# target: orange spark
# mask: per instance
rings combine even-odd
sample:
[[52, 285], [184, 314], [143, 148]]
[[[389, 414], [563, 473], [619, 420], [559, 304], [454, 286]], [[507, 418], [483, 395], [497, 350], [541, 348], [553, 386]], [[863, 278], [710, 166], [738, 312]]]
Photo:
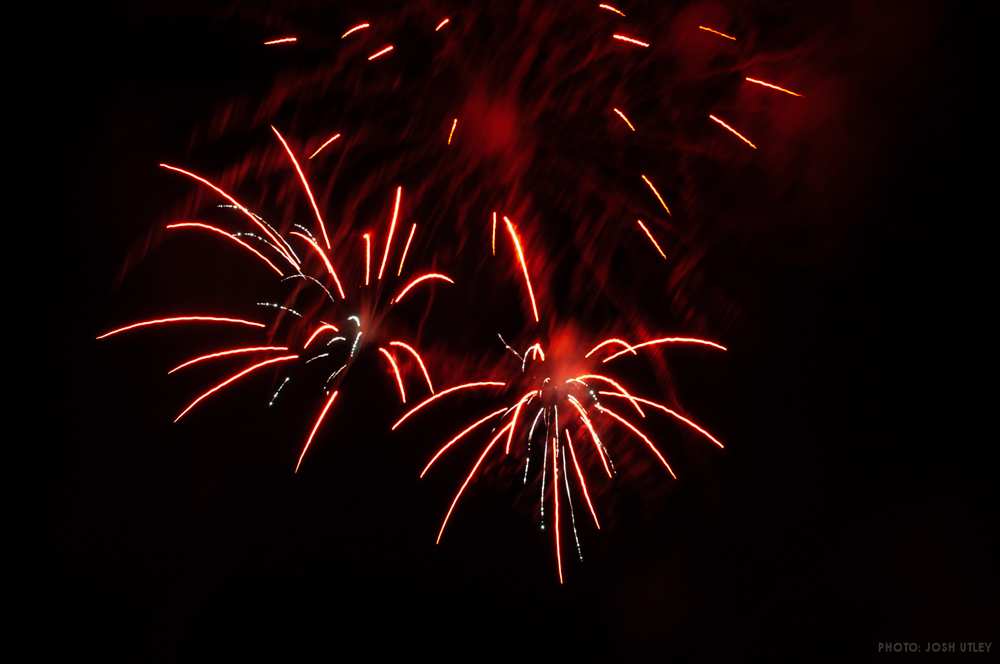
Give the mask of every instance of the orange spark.
[[621, 394], [625, 395], [642, 418], [645, 418], [645, 415], [637, 401], [624, 387], [614, 380], [607, 376], [595, 374], [585, 374], [576, 377], [577, 380], [596, 380], [611, 385], [617, 389]]
[[600, 523], [590, 498], [585, 479], [576, 457], [570, 434], [568, 429], [564, 429], [565, 434], [571, 457], [585, 500], [598, 530], [600, 530]]
[[308, 243], [315, 253], [320, 256], [328, 272], [332, 277], [336, 287], [342, 299], [346, 299], [346, 297], [339, 278], [336, 273], [332, 264], [326, 254], [318, 244], [312, 238], [307, 235], [297, 231], [291, 231], [290, 234], [301, 238]]
[[457, 492], [443, 520], [436, 539], [435, 543], [439, 544], [446, 526], [460, 498], [472, 480], [476, 472], [489, 452], [500, 438], [512, 425], [507, 425], [495, 434], [493, 438], [491, 439], [470, 471], [465, 480]]
[[404, 265], [405, 259], [407, 256], [410, 245], [414, 236], [415, 231], [417, 227], [416, 223], [413, 223], [406, 242], [404, 248], [400, 261], [397, 272], [397, 276], [400, 276]]
[[496, 255], [496, 237], [497, 217], [497, 213], [494, 211], [492, 215], [491, 247], [492, 255]]
[[335, 326], [326, 322], [322, 322], [308, 338], [303, 346], [303, 350], [307, 349], [319, 334], [325, 331], [331, 331], [335, 333], [339, 333], [339, 329]]
[[312, 442], [314, 437], [322, 423], [328, 411], [337, 397], [340, 391], [334, 391], [325, 403], [318, 416], [314, 424], [299, 456], [293, 473], [298, 473], [301, 464]]
[[455, 130], [457, 126], [458, 119], [454, 118], [448, 138], [447, 143], [449, 145], [451, 144], [452, 138]]
[[321, 214], [305, 175], [297, 159], [284, 138], [278, 130], [272, 124], [271, 128], [283, 146], [298, 175], [303, 188], [306, 193], [323, 236], [327, 251], [331, 248], [324, 221]]
[[656, 250], [661, 256], [665, 261], [666, 256], [659, 244], [654, 237], [650, 231], [646, 226], [641, 219], [637, 219], [637, 223], [653, 245]]
[[385, 348], [379, 347], [379, 351], [384, 355], [390, 364], [394, 373], [400, 395], [401, 403], [406, 404], [406, 399], [405, 387], [400, 372], [399, 367], [391, 353], [388, 352]]
[[613, 38], [617, 40], [637, 45], [646, 48], [650, 47], [650, 44], [628, 36], [619, 34], [614, 34]]
[[255, 364], [243, 370], [214, 386], [196, 398], [185, 408], [180, 412], [174, 420], [174, 424], [178, 421], [199, 403], [208, 397], [243, 377], [265, 366], [298, 358], [298, 354], [293, 354], [269, 359]]
[[608, 362], [628, 352], [636, 350], [640, 348], [656, 345], [671, 343], [690, 344], [709, 346], [724, 351], [728, 351], [726, 347], [714, 342], [705, 339], [684, 337], [668, 337], [648, 341], [633, 345], [626, 349], [614, 354], [603, 360], [603, 362]]
[[408, 352], [415, 359], [423, 374], [431, 395], [435, 392], [431, 378], [427, 369], [419, 353], [412, 347], [406, 343], [401, 341], [391, 341], [389, 346], [394, 346], [402, 348]]
[[710, 27], [699, 25], [698, 29], [708, 32], [727, 39], [734, 41], [736, 41], [736, 37], [733, 36], [714, 29]]
[[643, 440], [646, 444], [654, 453], [675, 480], [677, 478], [666, 459], [647, 436], [637, 428], [630, 422], [618, 414], [597, 403], [596, 408], [602, 413], [612, 417], [628, 428]]
[[446, 26], [450, 21], [450, 18], [445, 18], [436, 26], [435, 31], [436, 32], [440, 30]]
[[225, 350], [199, 356], [184, 362], [168, 371], [168, 375], [172, 374], [179, 370], [198, 363], [211, 359], [233, 355], [255, 352], [276, 351], [287, 351], [288, 347], [266, 346], [258, 346], [256, 347], [243, 347]]
[[272, 40], [266, 41], [263, 44], [268, 46], [286, 43], [292, 43], [297, 42], [297, 37], [292, 36], [288, 37], [277, 38]]
[[388, 258], [399, 211], [402, 193], [402, 186], [397, 186], [394, 206], [389, 229], [386, 241], [383, 257], [378, 274], [378, 280], [381, 280]]
[[599, 8], [605, 10], [610, 11], [624, 17], [626, 16], [624, 12], [615, 7], [608, 4], [602, 4], [604, 3], [598, 5]]
[[169, 318], [145, 320], [134, 323], [108, 331], [96, 337], [96, 339], [103, 339], [124, 332], [139, 328], [178, 322], [215, 322], [230, 323], [262, 328], [267, 326], [262, 323], [233, 318], [210, 316], [179, 316]]
[[228, 193], [206, 179], [192, 172], [160, 162], [160, 167], [188, 176], [213, 190], [228, 201], [248, 218], [275, 244], [276, 248], [289, 263], [297, 270], [299, 266], [297, 262], [289, 251], [283, 247], [284, 241], [272, 232], [270, 228], [254, 215], [250, 210]]
[[616, 344], [624, 347], [635, 355], [637, 355], [636, 351], [632, 350], [631, 345], [627, 342], [618, 338], [610, 338], [603, 341], [591, 349], [584, 357], [588, 358], [598, 350], [606, 345], [612, 344]]
[[745, 80], [749, 82], [753, 83], [778, 91], [797, 97], [801, 97], [804, 95], [762, 80], [746, 77]]
[[[662, 404], [646, 399], [639, 397], [633, 397], [637, 400], [660, 410], [677, 419], [700, 433], [721, 449], [725, 449], [723, 443], [716, 438], [709, 432], [695, 422]], [[612, 396], [625, 398], [625, 395], [616, 392], [600, 391], [599, 394], [608, 396]]]
[[752, 148], [756, 150], [756, 146], [748, 139], [739, 132], [722, 120], [714, 115], [709, 114], [709, 118], [732, 133]]
[[456, 283], [451, 278], [446, 275], [438, 273], [428, 273], [414, 279], [392, 300], [392, 304], [397, 304], [409, 291], [417, 285], [427, 280], [442, 280], [452, 284]]
[[406, 420], [423, 408], [438, 399], [455, 392], [483, 387], [504, 387], [507, 383], [494, 381], [479, 381], [453, 386], [439, 392], [419, 403], [407, 412], [398, 420], [392, 425], [391, 430], [395, 430]]
[[369, 23], [365, 22], [352, 27], [345, 32], [340, 38], [343, 39], [355, 32], [371, 27]]
[[637, 131], [633, 125], [623, 112], [617, 108], [613, 108], [613, 110], [626, 124], [633, 132]]
[[423, 478], [432, 466], [441, 455], [469, 433], [491, 419], [507, 411], [507, 408], [501, 408], [477, 420], [471, 424], [450, 440], [441, 448], [437, 451], [422, 470], [419, 477]]
[[640, 175], [643, 180], [652, 191], [668, 215], [673, 216], [667, 204], [654, 185], [650, 179], [644, 174]]
[[337, 140], [341, 137], [341, 133], [336, 133], [319, 146], [307, 159], [312, 159], [316, 156], [326, 147], [331, 143]]
[[387, 45], [387, 46], [369, 56], [368, 59], [370, 61], [374, 60], [379, 57], [393, 50], [395, 46], [391, 45]]
[[559, 522], [560, 513], [559, 504], [559, 497], [560, 491], [558, 481], [558, 438], [557, 433], [553, 437], [552, 446], [553, 464], [552, 462], [553, 478], [554, 523], [554, 535], [558, 574], [560, 584], [563, 584], [563, 577], [561, 555], [561, 546]]
[[209, 231], [218, 234], [231, 240], [252, 253], [263, 261], [280, 276], [284, 276], [283, 272], [278, 268], [265, 256], [255, 248], [242, 240], [238, 237], [220, 228], [199, 222], [178, 222], [166, 226], [167, 229], [192, 228], [197, 228]]
[[598, 435], [584, 409], [576, 398], [571, 395], [566, 398], [575, 408], [588, 431], [594, 444], [596, 451], [609, 478], [613, 476], [605, 456], [602, 444]]
[[522, 270], [533, 312], [535, 322], [539, 322], [539, 316], [535, 299], [522, 247], [514, 227], [511, 221], [507, 216], [503, 216], [504, 221], [515, 248]]
[[371, 240], [370, 233], [364, 233], [363, 236], [365, 243], [365, 286], [369, 286], [370, 268]]

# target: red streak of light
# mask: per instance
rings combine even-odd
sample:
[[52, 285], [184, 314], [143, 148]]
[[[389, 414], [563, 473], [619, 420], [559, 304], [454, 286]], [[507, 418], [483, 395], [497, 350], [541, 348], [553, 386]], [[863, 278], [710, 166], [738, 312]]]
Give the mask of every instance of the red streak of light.
[[650, 44], [628, 36], [619, 34], [614, 34], [613, 38], [620, 41], [626, 42], [640, 46], [646, 48], [650, 47]]
[[457, 126], [458, 119], [454, 118], [448, 138], [447, 143], [449, 145], [451, 144], [452, 138], [455, 130]]
[[181, 369], [210, 359], [227, 356], [252, 352], [275, 351], [287, 351], [288, 347], [264, 346], [257, 347], [243, 347], [220, 351], [196, 357], [192, 359], [188, 360], [168, 371], [168, 375], [172, 374]]
[[439, 544], [446, 526], [459, 500], [472, 480], [476, 472], [489, 452], [507, 429], [511, 428], [511, 424], [503, 428], [491, 439], [470, 471], [462, 485], [456, 494], [443, 520], [436, 539], [435, 544]]
[[353, 33], [370, 27], [370, 24], [366, 22], [367, 23], [362, 23], [355, 26], [349, 29], [342, 35], [341, 40]]
[[570, 455], [584, 496], [590, 512], [594, 520], [596, 528], [600, 530], [600, 523], [590, 498], [585, 479], [576, 457], [570, 434], [568, 429], [564, 429], [568, 446], [570, 450]]
[[269, 259], [256, 249], [236, 236], [220, 228], [199, 222], [180, 222], [167, 225], [166, 229], [191, 228], [197, 228], [206, 230], [216, 233], [229, 239], [235, 242], [247, 250], [251, 252], [263, 261], [280, 276], [284, 276], [283, 272], [272, 263]]
[[611, 385], [617, 389], [621, 394], [625, 395], [642, 418], [645, 418], [645, 415], [635, 398], [620, 384], [616, 381], [606, 376], [594, 374], [585, 374], [575, 377], [579, 380], [597, 380]]
[[713, 28], [699, 25], [698, 29], [708, 32], [727, 39], [734, 41], [736, 41], [736, 37], [733, 36], [714, 29]]
[[611, 478], [612, 474], [606, 458], [598, 435], [586, 413], [582, 406], [575, 397], [569, 396], [568, 399], [577, 411], [586, 428], [588, 429], [595, 447], [596, 451], [609, 478]]
[[312, 238], [307, 235], [297, 231], [291, 231], [290, 234], [301, 238], [307, 242], [310, 246], [321, 258], [329, 273], [332, 277], [334, 281], [341, 298], [347, 300], [340, 281], [336, 273], [332, 264], [326, 254], [322, 249]]
[[227, 386], [252, 372], [269, 365], [298, 358], [298, 354], [293, 354], [269, 359], [258, 363], [246, 368], [206, 391], [191, 402], [185, 409], [180, 412], [174, 420], [174, 424], [178, 421], [199, 403], [208, 397]]
[[387, 45], [387, 46], [373, 54], [368, 57], [368, 60], [371, 61], [393, 50], [395, 46], [391, 45]]
[[336, 133], [328, 139], [315, 150], [307, 159], [312, 159], [316, 156], [326, 147], [331, 143], [337, 140], [341, 137], [341, 133]]
[[591, 349], [584, 357], [588, 358], [598, 350], [608, 344], [617, 344], [623, 346], [634, 355], [639, 354], [632, 349], [630, 343], [618, 338], [610, 338], [603, 341]]
[[434, 401], [447, 395], [459, 391], [483, 387], [504, 387], [507, 383], [494, 381], [479, 381], [453, 386], [439, 392], [419, 403], [401, 417], [392, 425], [391, 430], [395, 430], [406, 420], [420, 410]]
[[297, 37], [291, 36], [293, 37], [284, 37], [266, 41], [262, 44], [270, 46], [271, 45], [276, 45], [286, 43], [292, 43], [297, 42]]
[[492, 255], [496, 255], [496, 237], [497, 217], [497, 213], [494, 211], [492, 215], [491, 247]]
[[388, 257], [398, 216], [401, 201], [402, 191], [402, 187], [398, 186], [396, 192], [394, 207], [385, 246], [383, 257], [378, 274], [378, 280], [381, 280]]
[[400, 276], [404, 265], [405, 260], [407, 256], [410, 245], [414, 236], [415, 231], [417, 227], [416, 223], [413, 223], [406, 242], [404, 248], [400, 261], [397, 272], [397, 276]]
[[393, 304], [397, 304], [410, 290], [420, 283], [427, 280], [442, 280], [452, 284], [456, 283], [451, 278], [443, 274], [437, 273], [428, 273], [416, 278], [409, 283], [392, 301]]
[[370, 276], [370, 266], [371, 244], [371, 240], [370, 233], [364, 233], [363, 237], [365, 242], [365, 286], [369, 286]]
[[634, 126], [622, 111], [616, 108], [611, 109], [620, 117], [633, 132], [637, 131]]
[[[695, 422], [662, 404], [646, 399], [639, 397], [634, 398], [643, 403], [654, 407], [683, 422], [700, 433], [721, 449], [725, 449], [723, 443], [716, 438], [709, 432]], [[599, 394], [604, 395], [625, 398], [623, 394], [614, 392], [600, 391]]]
[[324, 221], [321, 214], [305, 175], [297, 159], [284, 138], [278, 130], [272, 125], [271, 128], [283, 146], [299, 177], [300, 181], [313, 209], [316, 218], [323, 236], [327, 251], [331, 248]]
[[297, 474], [304, 458], [312, 442], [314, 437], [322, 423], [328, 411], [340, 392], [335, 390], [328, 399], [321, 410], [308, 437], [298, 458], [294, 471]]
[[563, 576], [561, 554], [561, 547], [559, 521], [560, 514], [559, 503], [558, 464], [559, 455], [558, 454], [558, 437], [556, 432], [553, 441], [552, 449], [553, 459], [552, 467], [553, 471], [553, 482], [552, 487], [553, 491], [554, 511], [554, 528], [555, 550], [556, 554], [559, 583], [563, 584]]
[[623, 17], [626, 16], [624, 12], [615, 7], [608, 4], [602, 4], [604, 3], [598, 5], [599, 8], [615, 13]]
[[641, 176], [643, 180], [652, 191], [669, 216], [673, 216], [667, 204], [654, 185], [650, 179], [643, 173]]
[[722, 120], [714, 115], [709, 114], [709, 118], [729, 131], [752, 148], [757, 149], [755, 145], [748, 139], [739, 132]]
[[521, 244], [514, 227], [508, 216], [503, 216], [504, 221], [513, 243], [522, 269], [534, 316], [535, 322], [539, 322], [539, 316], [533, 290]]
[[523, 406], [531, 400], [535, 396], [536, 391], [532, 390], [521, 397], [517, 403], [511, 420], [510, 429], [505, 446], [505, 454], [509, 454], [512, 441], [514, 435], [520, 412]]
[[307, 349], [319, 334], [325, 331], [331, 331], [335, 333], [339, 333], [339, 329], [335, 326], [326, 322], [322, 322], [308, 338], [303, 346], [303, 350]]
[[103, 339], [124, 332], [134, 329], [145, 327], [178, 322], [216, 322], [231, 323], [261, 328], [267, 327], [262, 323], [240, 319], [210, 316], [180, 316], [167, 318], [146, 320], [130, 324], [104, 333], [96, 337], [96, 339]]
[[801, 97], [804, 95], [762, 80], [746, 77], [745, 80], [749, 82], [753, 83], [778, 91], [797, 97]]
[[401, 403], [406, 404], [406, 396], [404, 383], [402, 379], [398, 365], [392, 355], [384, 348], [380, 347], [378, 350], [384, 355], [389, 362], [395, 375], [395, 377], [400, 395]]
[[598, 404], [597, 407], [600, 412], [608, 415], [617, 420], [641, 438], [654, 453], [675, 480], [676, 476], [666, 459], [647, 436], [627, 420], [616, 413]]
[[637, 223], [648, 238], [656, 250], [661, 256], [666, 261], [666, 255], [650, 231], [641, 219], [637, 219]]
[[507, 411], [507, 408], [501, 408], [493, 412], [476, 421], [463, 430], [436, 452], [423, 469], [419, 476], [422, 479], [440, 456], [465, 436], [472, 431], [491, 419]]
[[436, 32], [440, 30], [446, 26], [450, 21], [450, 18], [445, 18], [436, 26], [435, 31]]
[[294, 267], [298, 270], [298, 265], [291, 254], [282, 247], [284, 241], [278, 237], [245, 206], [229, 194], [217, 186], [206, 179], [192, 172], [163, 163], [159, 163], [160, 167], [185, 175], [203, 184], [216, 192], [231, 203], [254, 223], [266, 236], [272, 240], [279, 252]]
[[402, 341], [391, 341], [389, 346], [394, 346], [402, 348], [411, 354], [418, 364], [423, 374], [431, 394], [435, 392], [431, 378], [427, 369], [420, 355], [413, 347]]
[[603, 360], [603, 362], [607, 362], [620, 356], [627, 352], [636, 350], [644, 347], [668, 343], [677, 343], [702, 345], [712, 347], [726, 352], [727, 348], [719, 344], [705, 339], [684, 337], [667, 337], [648, 341], [633, 345], [627, 349], [614, 354]]

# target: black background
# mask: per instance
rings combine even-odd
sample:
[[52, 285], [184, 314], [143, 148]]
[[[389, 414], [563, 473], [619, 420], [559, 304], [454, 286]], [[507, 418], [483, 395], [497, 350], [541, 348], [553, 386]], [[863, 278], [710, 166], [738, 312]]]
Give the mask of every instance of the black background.
[[[343, 433], [337, 450], [318, 450], [309, 473], [292, 478], [283, 424], [233, 401], [177, 431], [165, 423], [186, 393], [164, 382], [158, 352], [180, 357], [187, 340], [124, 339], [114, 348], [94, 346], [93, 335], [171, 289], [167, 267], [182, 254], [177, 249], [140, 270], [136, 287], [116, 281], [124, 257], [141, 237], [166, 186], [154, 164], [178, 152], [205, 109], [254, 80], [258, 63], [233, 58], [223, 28], [162, 6], [78, 10], [64, 17], [63, 50], [41, 77], [52, 82], [46, 118], [63, 166], [60, 273], [45, 300], [51, 303], [48, 498], [42, 646], [130, 661], [382, 656], [414, 657], [649, 657], [718, 662], [789, 656], [808, 661], [876, 658], [878, 640], [995, 640], [998, 613], [992, 473], [983, 456], [996, 436], [973, 431], [974, 385], [951, 371], [992, 342], [974, 312], [989, 302], [972, 294], [971, 257], [984, 213], [974, 207], [977, 74], [967, 29], [977, 18], [923, 3], [877, 3], [891, 16], [874, 34], [844, 34], [844, 41], [881, 42], [863, 71], [848, 59], [843, 76], [864, 79], [869, 99], [840, 120], [865, 143], [830, 168], [843, 179], [818, 206], [842, 195], [836, 244], [812, 263], [797, 256], [792, 234], [772, 233], [750, 259], [715, 277], [746, 291], [749, 351], [732, 353], [718, 385], [690, 386], [732, 447], [666, 499], [622, 507], [564, 588], [554, 583], [547, 546], [501, 493], [472, 496], [445, 546], [432, 546], [440, 509], [452, 489], [421, 486], [411, 472], [420, 456], [367, 441], [362, 423]], [[885, 51], [906, 65], [880, 68]]]

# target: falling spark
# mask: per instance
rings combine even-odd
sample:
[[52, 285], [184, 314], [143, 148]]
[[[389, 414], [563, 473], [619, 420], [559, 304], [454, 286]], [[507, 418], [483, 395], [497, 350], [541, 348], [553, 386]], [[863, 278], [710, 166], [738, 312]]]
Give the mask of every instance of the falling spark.
[[387, 46], [369, 56], [368, 59], [370, 61], [374, 60], [387, 53], [394, 49], [394, 45], [387, 45]]
[[579, 465], [568, 429], [565, 430], [567, 445], [570, 450], [570, 454], [585, 501], [592, 516], [596, 527], [600, 531], [600, 523], [592, 503], [583, 473]]
[[598, 5], [599, 8], [605, 10], [610, 11], [624, 17], [627, 15], [617, 8], [611, 5], [602, 3]]
[[419, 403], [403, 415], [392, 425], [391, 430], [396, 430], [399, 426], [413, 415], [431, 403], [443, 397], [453, 393], [470, 389], [474, 389], [488, 387], [504, 387], [507, 383], [495, 381], [477, 381], [453, 386], [439, 392]]
[[659, 244], [641, 219], [637, 219], [637, 223], [653, 245], [656, 250], [661, 256], [665, 261], [666, 256]]
[[650, 179], [644, 174], [642, 174], [641, 177], [654, 194], [668, 215], [673, 216], [667, 204], [654, 185]]
[[180, 222], [166, 225], [165, 229], [197, 228], [209, 231], [230, 239], [253, 254], [264, 262], [274, 271], [280, 276], [284, 276], [283, 272], [276, 266], [265, 256], [253, 247], [236, 236], [220, 228], [207, 224], [199, 222]]
[[272, 364], [289, 361], [300, 357], [296, 354], [292, 354], [269, 359], [250, 366], [209, 389], [196, 398], [185, 408], [181, 411], [173, 421], [177, 422], [199, 403], [208, 397], [243, 377], [259, 369]]
[[223, 317], [209, 316], [179, 316], [174, 317], [141, 321], [108, 331], [96, 337], [97, 340], [102, 339], [128, 331], [135, 329], [166, 324], [185, 322], [209, 322], [230, 323], [260, 328], [267, 327], [262, 323], [240, 319]]
[[676, 479], [676, 475], [666, 459], [647, 436], [630, 422], [620, 415], [603, 406], [596, 404], [598, 411], [615, 419], [628, 428], [640, 438], [658, 458], [673, 478]]
[[331, 248], [324, 221], [312, 192], [307, 179], [297, 159], [286, 141], [279, 131], [272, 124], [271, 129], [281, 143], [292, 164], [298, 175], [303, 188], [308, 198], [321, 231], [327, 250]]
[[486, 422], [506, 412], [508, 408], [500, 408], [472, 423], [449, 441], [435, 453], [422, 470], [419, 476], [422, 479], [440, 456], [467, 435], [474, 430]]
[[[707, 438], [720, 449], [724, 449], [723, 443], [702, 427], [693, 421], [686, 417], [662, 404], [646, 399], [639, 397], [633, 397], [638, 401], [658, 409], [666, 413], [676, 419], [684, 423]], [[626, 395], [616, 392], [602, 391], [598, 393], [607, 396], [626, 398]]]
[[564, 583], [562, 567], [560, 532], [559, 486], [558, 479], [558, 454], [557, 435], [552, 440], [553, 460], [552, 465], [553, 471], [552, 490], [554, 507], [554, 530], [555, 548], [559, 581], [560, 585]]
[[310, 160], [317, 156], [323, 149], [333, 142], [337, 140], [341, 137], [341, 133], [336, 133], [320, 145], [308, 158]]
[[604, 359], [603, 362], [608, 362], [628, 352], [634, 351], [640, 348], [664, 344], [687, 344], [702, 345], [725, 351], [729, 350], [726, 347], [712, 341], [699, 338], [685, 337], [666, 337], [647, 341], [630, 346], [626, 349], [612, 355]]
[[304, 458], [311, 444], [328, 411], [334, 402], [338, 395], [339, 391], [334, 391], [325, 403], [321, 410], [299, 455], [294, 471], [297, 474]]
[[521, 266], [533, 312], [535, 323], [539, 322], [539, 316], [533, 290], [521, 244], [511, 220], [506, 215], [503, 218], [513, 243]]
[[711, 33], [729, 40], [736, 41], [736, 37], [714, 29], [710, 27], [699, 25], [697, 29]]
[[601, 348], [610, 344], [616, 344], [620, 346], [623, 346], [634, 355], [638, 355], [628, 342], [618, 338], [609, 338], [594, 346], [584, 357], [588, 358]]
[[617, 40], [637, 45], [646, 48], [650, 47], [650, 44], [628, 36], [619, 34], [614, 34], [613, 38]]
[[420, 355], [413, 347], [406, 343], [398, 340], [396, 341], [391, 341], [389, 345], [402, 348], [408, 352], [416, 361], [425, 379], [431, 394], [435, 392], [431, 378], [425, 364]]
[[424, 281], [431, 280], [442, 280], [452, 284], [456, 283], [451, 278], [446, 275], [438, 273], [428, 273], [414, 279], [391, 301], [395, 304], [398, 304], [401, 299], [413, 288]]
[[620, 394], [625, 395], [642, 418], [645, 418], [645, 414], [642, 410], [637, 401], [620, 383], [609, 377], [597, 374], [585, 374], [576, 377], [576, 380], [596, 380], [613, 386]]
[[406, 399], [405, 387], [400, 372], [399, 367], [391, 353], [384, 348], [380, 347], [378, 349], [389, 362], [394, 373], [398, 389], [399, 390], [401, 403], [406, 404]]
[[491, 254], [495, 256], [496, 252], [496, 239], [497, 217], [497, 213], [493, 210], [492, 215], [491, 245]]
[[371, 240], [370, 233], [364, 233], [363, 236], [365, 243], [365, 286], [369, 286], [370, 276], [370, 268], [371, 246]]
[[242, 347], [219, 351], [199, 356], [184, 362], [171, 369], [167, 372], [168, 376], [182, 369], [211, 359], [246, 353], [273, 351], [281, 352], [289, 350], [283, 346], [255, 346], [253, 347]]
[[748, 139], [739, 132], [722, 120], [714, 115], [709, 114], [709, 118], [729, 131], [752, 148], [756, 150], [756, 146]]
[[394, 206], [389, 229], [386, 241], [383, 257], [378, 274], [378, 280], [381, 280], [388, 258], [399, 211], [402, 193], [402, 186], [397, 186]]
[[637, 131], [633, 125], [623, 112], [617, 108], [613, 108], [613, 110], [626, 124], [633, 132]]
[[308, 243], [315, 253], [319, 255], [328, 272], [333, 279], [338, 292], [341, 298], [346, 300], [346, 296], [336, 272], [330, 260], [326, 254], [316, 241], [307, 235], [293, 230], [290, 234], [301, 238]]
[[343, 39], [356, 32], [362, 30], [366, 29], [370, 27], [369, 23], [365, 22], [354, 26], [347, 30], [340, 38]]
[[413, 223], [403, 250], [397, 272], [397, 276], [400, 276], [409, 250], [410, 245], [414, 236], [415, 231], [417, 227], [417, 223]]
[[450, 18], [444, 18], [435, 28], [435, 32], [439, 31], [443, 28], [450, 22]]
[[293, 43], [297, 42], [297, 37], [292, 36], [288, 37], [277, 38], [272, 40], [266, 41], [262, 44], [269, 46], [287, 43]]
[[325, 331], [331, 331], [335, 333], [339, 332], [339, 329], [330, 323], [322, 322], [309, 337], [303, 346], [303, 349], [307, 349], [319, 334]]
[[451, 144], [453, 135], [457, 126], [458, 119], [454, 118], [448, 138], [447, 143], [449, 145]]
[[596, 451], [609, 478], [613, 476], [610, 468], [599, 437], [591, 421], [587, 415], [585, 410], [576, 398], [570, 395], [567, 399], [576, 410], [581, 420], [584, 424], [588, 431], [594, 444]]
[[804, 95], [762, 80], [746, 77], [745, 80], [749, 82], [753, 83], [797, 97], [801, 97]]

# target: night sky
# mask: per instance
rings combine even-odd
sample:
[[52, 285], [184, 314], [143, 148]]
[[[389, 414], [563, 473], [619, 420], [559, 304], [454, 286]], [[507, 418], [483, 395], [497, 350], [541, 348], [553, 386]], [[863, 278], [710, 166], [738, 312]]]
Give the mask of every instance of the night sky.
[[[433, 540], [462, 465], [425, 482], [415, 476], [433, 443], [414, 431], [396, 438], [384, 434], [396, 404], [380, 370], [357, 379], [336, 426], [325, 433], [301, 475], [290, 473], [310, 410], [267, 412], [267, 381], [249, 384], [177, 426], [169, 424], [179, 407], [215, 374], [166, 378], [166, 367], [227, 339], [199, 329], [137, 335], [101, 345], [93, 337], [118, 323], [165, 311], [254, 297], [232, 257], [216, 260], [210, 241], [148, 240], [192, 188], [155, 168], [158, 162], [195, 163], [209, 173], [241, 145], [197, 146], [220, 162], [192, 161], [194, 135], [230, 97], [262, 93], [279, 66], [261, 48], [260, 16], [276, 16], [274, 34], [308, 13], [304, 3], [240, 3], [207, 12], [195, 2], [76, 8], [65, 19], [57, 102], [47, 103], [58, 142], [62, 214], [43, 225], [59, 234], [49, 307], [46, 434], [30, 443], [46, 447], [45, 633], [41, 648], [128, 662], [376, 657], [467, 659], [485, 656], [657, 661], [878, 660], [877, 641], [993, 641], [999, 623], [993, 470], [983, 457], [996, 440], [966, 419], [977, 408], [957, 372], [976, 346], [990, 346], [992, 326], [976, 326], [972, 312], [993, 301], [970, 293], [973, 267], [956, 255], [996, 214], [976, 207], [967, 133], [981, 111], [967, 85], [977, 76], [965, 27], [978, 21], [934, 3], [734, 3], [763, 21], [802, 29], [804, 48], [795, 73], [813, 72], [831, 101], [812, 104], [818, 119], [799, 123], [806, 164], [791, 192], [713, 170], [708, 181], [724, 192], [711, 207], [709, 242], [686, 289], [687, 305], [732, 347], [723, 359], [698, 353], [677, 360], [674, 385], [686, 405], [727, 442], [726, 451], [705, 450], [690, 436], [679, 446], [681, 482], [656, 489], [648, 477], [612, 500], [605, 531], [585, 534], [584, 565], [570, 564], [563, 587], [554, 578], [549, 538], [539, 534], [531, 500], [501, 481], [486, 481], [468, 495], [442, 546]], [[800, 161], [779, 161], [770, 178], [787, 177]], [[478, 312], [471, 326], [476, 334], [492, 329]], [[560, 314], [574, 315], [576, 304], [561, 302]]]

